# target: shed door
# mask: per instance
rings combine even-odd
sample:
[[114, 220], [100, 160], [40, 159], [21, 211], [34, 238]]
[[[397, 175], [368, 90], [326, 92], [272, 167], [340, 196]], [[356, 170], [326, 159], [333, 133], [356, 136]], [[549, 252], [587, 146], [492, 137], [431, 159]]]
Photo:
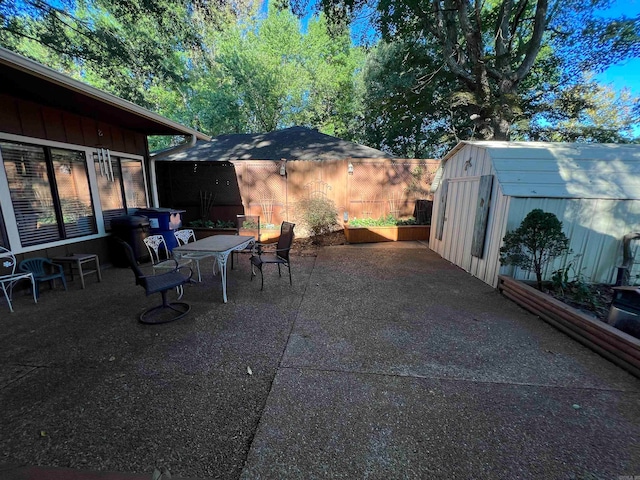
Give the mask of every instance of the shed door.
[[474, 178], [454, 179], [450, 180], [447, 195], [447, 207], [443, 238], [444, 245], [443, 252], [443, 257], [469, 272], [471, 265], [471, 254], [480, 180], [479, 176]]

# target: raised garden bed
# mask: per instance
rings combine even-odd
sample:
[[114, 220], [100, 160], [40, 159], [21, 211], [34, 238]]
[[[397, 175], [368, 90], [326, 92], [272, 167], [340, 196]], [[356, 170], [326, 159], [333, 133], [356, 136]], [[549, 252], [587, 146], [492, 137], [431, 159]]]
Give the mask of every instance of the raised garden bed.
[[344, 229], [345, 236], [348, 243], [368, 243], [392, 241], [405, 241], [428, 240], [430, 233], [430, 225], [410, 225], [388, 226], [379, 226], [351, 227], [345, 224]]
[[640, 378], [640, 340], [617, 329], [608, 324], [586, 314], [522, 282], [507, 276], [499, 275], [498, 290], [505, 296], [573, 338], [636, 376]]
[[216, 235], [234, 235], [238, 234], [238, 228], [219, 228], [211, 227], [213, 228], [203, 227], [187, 227], [193, 229], [197, 240], [205, 238]]

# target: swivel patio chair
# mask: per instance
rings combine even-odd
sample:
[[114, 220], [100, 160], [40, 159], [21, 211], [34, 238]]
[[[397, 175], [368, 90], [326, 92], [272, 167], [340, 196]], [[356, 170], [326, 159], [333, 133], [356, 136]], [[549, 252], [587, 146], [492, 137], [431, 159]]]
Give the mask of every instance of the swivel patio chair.
[[277, 264], [278, 268], [279, 276], [281, 276], [281, 265], [288, 268], [289, 274], [290, 285], [292, 285], [292, 280], [290, 264], [290, 251], [294, 237], [294, 231], [295, 224], [288, 222], [281, 223], [281, 231], [276, 246], [275, 250], [271, 248], [275, 245], [258, 243], [250, 259], [251, 267], [251, 280], [255, 274], [254, 267], [260, 271], [261, 277], [261, 291], [264, 286], [263, 267], [266, 264]]
[[30, 272], [16, 272], [17, 262], [15, 257], [12, 252], [5, 248], [0, 246], [0, 285], [3, 291], [11, 313], [14, 311], [12, 305], [12, 295], [15, 284], [22, 280], [29, 280], [32, 285], [32, 290], [35, 304], [37, 303], [36, 288], [36, 283], [33, 274]]
[[[185, 302], [169, 302], [167, 298], [168, 291], [182, 286], [190, 282], [193, 272], [189, 267], [179, 267], [178, 262], [174, 261], [174, 269], [158, 275], [144, 275], [136, 260], [133, 250], [130, 245], [121, 239], [115, 237], [115, 241], [119, 244], [123, 251], [126, 259], [135, 276], [135, 284], [144, 287], [147, 296], [156, 293], [160, 293], [162, 298], [162, 304], [154, 307], [149, 308], [140, 314], [139, 321], [146, 324], [158, 324], [165, 323], [179, 319], [186, 315], [190, 311], [191, 305]], [[188, 270], [188, 274], [181, 272], [185, 269]]]
[[[192, 252], [181, 255], [181, 259], [187, 259], [195, 261], [198, 277], [198, 282], [202, 282], [200, 265], [200, 261], [205, 258], [213, 256], [212, 254], [205, 252]], [[191, 229], [183, 229], [179, 230], [175, 230], [174, 235], [179, 245], [183, 245], [196, 240], [195, 232]]]
[[56, 279], [60, 279], [65, 291], [67, 290], [67, 286], [63, 268], [62, 265], [56, 264], [44, 257], [36, 257], [34, 258], [26, 259], [20, 262], [19, 267], [20, 271], [27, 273], [32, 273], [35, 281], [35, 294], [38, 299], [39, 297], [39, 284], [42, 282], [49, 282], [51, 290], [52, 288], [53, 290]]

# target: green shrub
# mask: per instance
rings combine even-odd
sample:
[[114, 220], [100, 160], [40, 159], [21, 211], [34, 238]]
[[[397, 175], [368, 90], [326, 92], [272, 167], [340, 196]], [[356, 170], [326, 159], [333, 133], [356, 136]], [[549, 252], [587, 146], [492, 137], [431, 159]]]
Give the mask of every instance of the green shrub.
[[298, 217], [301, 222], [310, 232], [314, 236], [321, 235], [332, 231], [332, 229], [338, 225], [337, 218], [338, 213], [335, 205], [333, 201], [324, 197], [311, 197], [299, 200], [298, 207], [300, 215]]
[[562, 231], [562, 224], [554, 214], [545, 212], [540, 209], [533, 209], [525, 218], [517, 229], [506, 234], [503, 240], [503, 245], [500, 250], [500, 261], [502, 265], [513, 265], [535, 273], [538, 289], [542, 290], [542, 270], [547, 263], [554, 258], [568, 251], [569, 240]]

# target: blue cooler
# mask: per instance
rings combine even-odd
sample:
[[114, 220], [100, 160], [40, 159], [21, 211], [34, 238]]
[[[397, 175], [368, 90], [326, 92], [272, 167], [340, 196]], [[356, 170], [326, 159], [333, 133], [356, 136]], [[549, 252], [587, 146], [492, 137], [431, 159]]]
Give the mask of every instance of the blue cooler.
[[165, 239], [168, 248], [171, 252], [177, 245], [177, 241], [173, 232], [182, 226], [181, 213], [186, 211], [169, 208], [157, 207], [159, 208], [148, 208], [138, 209], [135, 214], [147, 217], [149, 221], [149, 231], [151, 235], [161, 234]]

